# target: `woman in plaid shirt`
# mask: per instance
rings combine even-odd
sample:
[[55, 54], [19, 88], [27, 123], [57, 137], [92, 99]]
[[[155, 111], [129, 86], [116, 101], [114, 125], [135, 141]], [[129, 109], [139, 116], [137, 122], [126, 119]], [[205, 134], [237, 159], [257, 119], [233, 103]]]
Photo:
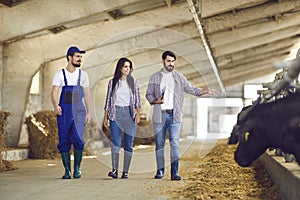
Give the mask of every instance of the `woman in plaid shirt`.
[[110, 123], [110, 133], [112, 145], [111, 149], [112, 167], [112, 171], [107, 174], [113, 178], [118, 178], [119, 151], [121, 147], [122, 131], [124, 132], [124, 159], [123, 168], [122, 179], [128, 179], [128, 172], [131, 160], [132, 154], [132, 148], [133, 142], [136, 132], [136, 123], [140, 123], [140, 116], [139, 114], [141, 105], [140, 100], [140, 95], [139, 86], [137, 80], [130, 75], [133, 69], [132, 62], [126, 58], [122, 58], [118, 60], [113, 78], [109, 81], [108, 86], [105, 105], [104, 110], [105, 110], [103, 123], [106, 129], [108, 126], [108, 120]]

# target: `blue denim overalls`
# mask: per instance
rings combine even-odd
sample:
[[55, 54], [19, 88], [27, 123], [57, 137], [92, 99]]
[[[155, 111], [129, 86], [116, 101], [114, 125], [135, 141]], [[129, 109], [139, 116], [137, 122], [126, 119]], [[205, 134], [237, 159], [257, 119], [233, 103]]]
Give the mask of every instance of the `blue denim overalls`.
[[65, 86], [62, 87], [59, 104], [62, 109], [62, 115], [57, 115], [57, 119], [59, 138], [59, 142], [58, 146], [59, 152], [69, 152], [72, 144], [76, 150], [83, 150], [84, 146], [84, 140], [83, 136], [84, 130], [84, 124], [86, 112], [84, 105], [82, 101], [84, 94], [82, 86], [80, 86], [81, 71], [79, 68], [79, 76], [78, 80], [77, 85], [73, 86], [68, 86], [64, 68], [62, 69], [64, 77]]

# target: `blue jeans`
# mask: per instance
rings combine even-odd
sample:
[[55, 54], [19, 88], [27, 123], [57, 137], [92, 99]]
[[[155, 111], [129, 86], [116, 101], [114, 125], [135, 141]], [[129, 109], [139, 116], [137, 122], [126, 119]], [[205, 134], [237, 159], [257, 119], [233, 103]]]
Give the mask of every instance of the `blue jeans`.
[[136, 132], [136, 125], [135, 123], [130, 116], [129, 107], [122, 107], [116, 106], [116, 120], [114, 121], [110, 120], [110, 133], [112, 145], [111, 149], [112, 153], [119, 153], [121, 146], [122, 134], [122, 130], [124, 133], [124, 154], [129, 155], [127, 156], [132, 156], [132, 148], [133, 142]]
[[173, 113], [169, 114], [165, 112], [162, 112], [162, 123], [153, 123], [154, 133], [155, 133], [156, 153], [156, 157], [157, 169], [163, 169], [165, 166], [164, 154], [164, 150], [166, 138], [166, 130], [168, 130], [169, 135], [170, 149], [170, 153], [171, 163], [176, 162], [178, 162], [179, 156], [179, 142], [181, 126], [181, 122], [173, 123]]

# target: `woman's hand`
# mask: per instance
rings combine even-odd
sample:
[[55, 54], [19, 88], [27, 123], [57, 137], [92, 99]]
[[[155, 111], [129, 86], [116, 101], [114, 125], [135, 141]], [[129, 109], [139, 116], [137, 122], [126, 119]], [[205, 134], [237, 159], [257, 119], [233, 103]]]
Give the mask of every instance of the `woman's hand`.
[[140, 123], [140, 114], [138, 112], [136, 115], [136, 122], [137, 124]]
[[103, 121], [103, 125], [107, 130], [108, 128], [108, 121], [107, 117], [104, 117]]

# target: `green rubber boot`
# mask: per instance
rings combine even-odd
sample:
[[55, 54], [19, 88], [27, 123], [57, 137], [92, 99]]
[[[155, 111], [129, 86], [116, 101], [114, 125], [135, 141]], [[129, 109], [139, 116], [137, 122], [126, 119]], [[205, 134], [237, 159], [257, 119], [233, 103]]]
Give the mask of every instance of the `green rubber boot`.
[[81, 178], [81, 171], [80, 166], [82, 159], [82, 152], [84, 151], [80, 150], [74, 150], [74, 169], [73, 178]]
[[70, 152], [61, 152], [61, 156], [63, 165], [65, 169], [65, 173], [62, 177], [62, 179], [71, 179], [71, 165]]

